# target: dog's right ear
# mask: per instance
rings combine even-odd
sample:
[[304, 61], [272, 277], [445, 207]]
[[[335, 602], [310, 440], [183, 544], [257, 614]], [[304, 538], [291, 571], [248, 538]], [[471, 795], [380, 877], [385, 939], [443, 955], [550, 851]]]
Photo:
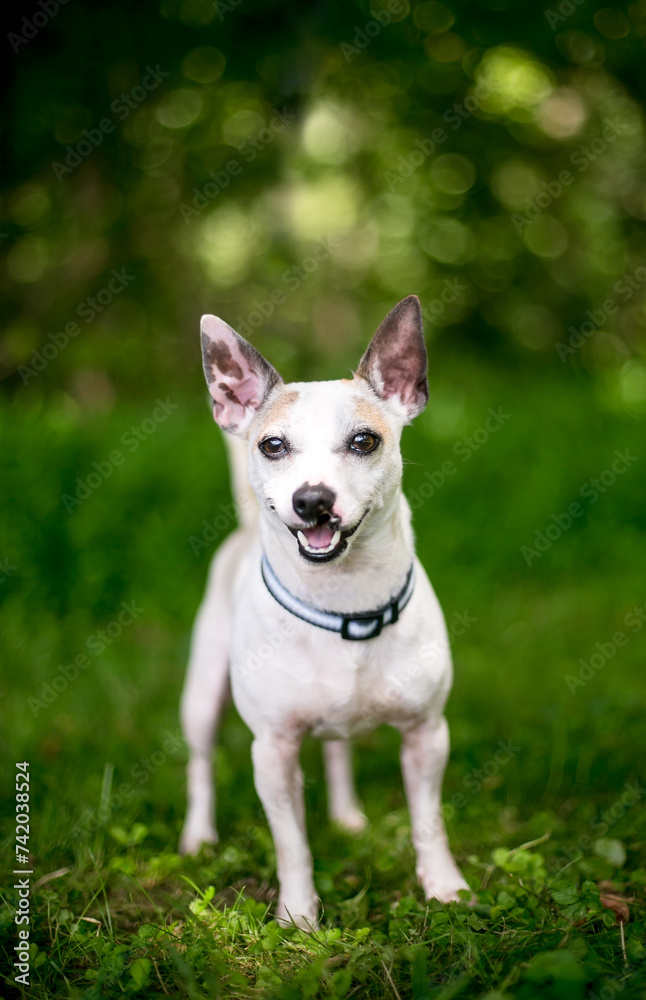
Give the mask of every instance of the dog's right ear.
[[213, 407], [214, 419], [225, 430], [231, 433], [244, 436], [256, 412], [262, 405], [271, 390], [282, 378], [269, 362], [247, 341], [218, 317], [207, 314], [201, 318], [201, 335], [203, 366], [209, 390], [214, 402]]

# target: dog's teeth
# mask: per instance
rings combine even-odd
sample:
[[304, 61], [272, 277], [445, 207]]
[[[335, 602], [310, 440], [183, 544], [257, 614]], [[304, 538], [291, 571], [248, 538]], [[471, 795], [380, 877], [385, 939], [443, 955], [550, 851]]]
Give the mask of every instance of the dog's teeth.
[[297, 537], [302, 547], [311, 552], [322, 554], [332, 551], [338, 544], [341, 538], [341, 530], [336, 530], [328, 546], [324, 547], [317, 547], [311, 545], [303, 531], [299, 530], [297, 533]]

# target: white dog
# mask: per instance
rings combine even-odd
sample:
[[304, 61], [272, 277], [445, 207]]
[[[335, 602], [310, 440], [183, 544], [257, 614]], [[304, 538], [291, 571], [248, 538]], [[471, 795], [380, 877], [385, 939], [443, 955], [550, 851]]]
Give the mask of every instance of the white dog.
[[203, 843], [216, 843], [211, 757], [217, 721], [227, 697], [229, 675], [236, 708], [254, 735], [252, 751], [255, 785], [269, 821], [276, 849], [280, 894], [275, 918], [307, 928], [317, 925], [317, 899], [306, 832], [299, 750], [305, 732], [323, 739], [331, 818], [353, 831], [366, 823], [353, 786], [348, 739], [386, 722], [402, 733], [401, 761], [420, 880], [426, 896], [450, 902], [468, 887], [450, 852], [441, 811], [441, 783], [449, 749], [449, 733], [443, 713], [453, 674], [444, 617], [424, 569], [415, 557], [410, 509], [401, 491], [402, 463], [399, 444], [402, 427], [423, 410], [428, 398], [427, 363], [419, 298], [410, 295], [393, 309], [378, 328], [352, 380], [287, 384], [256, 349], [216, 316], [204, 315], [201, 325], [204, 368], [218, 425], [237, 438], [232, 453], [237, 497], [253, 487], [254, 501], [241, 503], [243, 525], [223, 543], [212, 564], [207, 591], [196, 622], [181, 712], [184, 732], [189, 746], [188, 809], [180, 844], [182, 852], [195, 853]]

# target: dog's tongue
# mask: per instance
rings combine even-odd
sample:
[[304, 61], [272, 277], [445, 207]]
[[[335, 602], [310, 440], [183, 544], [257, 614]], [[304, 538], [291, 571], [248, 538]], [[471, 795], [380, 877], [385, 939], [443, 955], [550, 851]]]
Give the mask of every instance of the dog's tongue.
[[317, 548], [327, 548], [331, 543], [335, 531], [327, 524], [323, 524], [315, 527], [303, 530], [310, 546]]

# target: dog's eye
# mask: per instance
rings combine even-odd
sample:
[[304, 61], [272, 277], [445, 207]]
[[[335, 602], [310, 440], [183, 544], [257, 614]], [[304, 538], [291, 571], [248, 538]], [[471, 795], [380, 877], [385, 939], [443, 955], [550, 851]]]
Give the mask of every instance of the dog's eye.
[[378, 436], [369, 432], [361, 432], [354, 436], [350, 444], [350, 449], [361, 454], [367, 454], [374, 451], [378, 447], [380, 440]]
[[286, 444], [282, 439], [275, 437], [271, 437], [259, 443], [259, 448], [264, 455], [269, 458], [276, 458], [285, 456], [288, 450]]

